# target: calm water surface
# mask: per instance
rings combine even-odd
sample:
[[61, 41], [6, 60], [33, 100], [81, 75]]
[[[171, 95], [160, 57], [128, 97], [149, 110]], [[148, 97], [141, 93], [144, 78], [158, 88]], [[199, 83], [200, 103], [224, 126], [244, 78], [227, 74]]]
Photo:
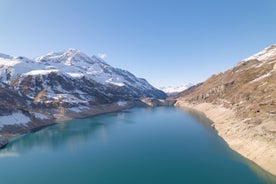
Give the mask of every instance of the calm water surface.
[[98, 116], [93, 118], [74, 120], [62, 123], [32, 134], [25, 135], [12, 141], [6, 148], [0, 151], [0, 184], [17, 184], [21, 183], [28, 184], [190, 184], [195, 183], [210, 184], [243, 184], [276, 183], [276, 178], [264, 171], [254, 164], [230, 150], [226, 144], [209, 125], [209, 121], [197, 115], [185, 112], [178, 109], [162, 107], [153, 109], [134, 109], [127, 111]]

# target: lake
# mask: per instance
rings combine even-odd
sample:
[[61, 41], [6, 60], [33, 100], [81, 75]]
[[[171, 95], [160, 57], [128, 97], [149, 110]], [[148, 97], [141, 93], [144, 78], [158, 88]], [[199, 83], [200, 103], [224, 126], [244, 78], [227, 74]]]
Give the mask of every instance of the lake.
[[160, 107], [152, 109], [136, 108], [121, 112], [102, 115], [90, 118], [73, 120], [60, 123], [37, 132], [15, 138], [6, 148], [0, 150], [0, 184], [7, 184], [83, 184], [190, 184], [194, 183], [211, 184], [243, 184], [276, 183], [276, 178], [263, 170], [259, 167], [230, 149], [224, 141], [210, 125], [210, 121], [202, 116], [171, 107]]

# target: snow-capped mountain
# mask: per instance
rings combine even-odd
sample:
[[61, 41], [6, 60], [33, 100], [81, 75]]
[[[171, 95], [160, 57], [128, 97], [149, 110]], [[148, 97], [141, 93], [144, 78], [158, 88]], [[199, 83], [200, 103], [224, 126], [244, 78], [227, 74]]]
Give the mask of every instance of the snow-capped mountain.
[[187, 84], [178, 86], [174, 86], [160, 87], [159, 89], [163, 91], [168, 95], [175, 95], [189, 88], [195, 84], [189, 83]]
[[[140, 103], [140, 98], [148, 97], [153, 98], [166, 98], [166, 94], [150, 85], [145, 79], [138, 78], [129, 72], [121, 69], [115, 68], [109, 65], [101, 59], [95, 56], [90, 57], [76, 49], [69, 49], [61, 52], [52, 53], [33, 59], [29, 59], [25, 57], [14, 57], [4, 54], [0, 54], [0, 135], [9, 133], [7, 137], [16, 134], [39, 128], [39, 127], [53, 123], [52, 119], [60, 119], [90, 116], [96, 114], [125, 109]], [[23, 116], [26, 121], [19, 121]], [[7, 121], [12, 122], [7, 124]]]
[[111, 103], [117, 100], [127, 100], [135, 98], [148, 97], [161, 98], [165, 98], [166, 96], [162, 91], [158, 90], [152, 86], [144, 79], [138, 78], [129, 72], [121, 69], [115, 68], [109, 65], [101, 59], [95, 56], [90, 57], [76, 49], [69, 49], [62, 52], [50, 53], [44, 56], [38, 57], [33, 60], [23, 57], [9, 57], [5, 55], [0, 55], [0, 81], [10, 85], [32, 99], [34, 104], [57, 106], [61, 103], [72, 106], [80, 104], [90, 104]]
[[46, 75], [50, 73], [58, 73], [74, 79], [78, 79], [84, 77], [95, 81], [98, 83], [106, 85], [125, 86], [131, 86], [145, 90], [157, 90], [143, 79], [137, 78], [132, 74], [124, 70], [112, 67], [105, 62], [101, 59], [95, 56], [89, 57], [83, 53], [78, 50], [74, 49], [69, 49], [63, 52], [51, 53], [44, 56], [38, 57], [33, 60], [23, 57], [11, 57], [7, 55], [0, 54], [1, 77], [1, 81], [7, 82], [19, 76], [27, 76]]

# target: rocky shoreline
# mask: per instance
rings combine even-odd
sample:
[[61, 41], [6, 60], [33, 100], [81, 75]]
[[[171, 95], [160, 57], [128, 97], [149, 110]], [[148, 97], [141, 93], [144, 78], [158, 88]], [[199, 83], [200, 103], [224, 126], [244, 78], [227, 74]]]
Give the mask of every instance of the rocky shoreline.
[[274, 175], [276, 175], [276, 142], [272, 134], [271, 136], [256, 134], [259, 130], [249, 126], [245, 123], [247, 119], [242, 119], [237, 117], [234, 112], [220, 105], [216, 105], [209, 103], [189, 103], [184, 101], [178, 100], [175, 105], [176, 107], [193, 109], [198, 111], [204, 113], [206, 117], [213, 121], [212, 125], [217, 131], [219, 136], [220, 136], [226, 141], [230, 148], [234, 150], [243, 156], [254, 162], [265, 170]]

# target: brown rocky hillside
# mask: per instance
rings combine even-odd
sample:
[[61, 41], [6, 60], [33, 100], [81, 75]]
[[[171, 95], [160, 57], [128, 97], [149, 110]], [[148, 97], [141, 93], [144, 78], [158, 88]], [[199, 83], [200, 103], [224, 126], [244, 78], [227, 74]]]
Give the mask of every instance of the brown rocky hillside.
[[183, 92], [178, 95], [176, 105], [191, 107], [199, 110], [205, 113], [208, 117], [214, 121], [214, 125], [222, 137], [228, 142], [231, 147], [276, 175], [276, 45], [272, 45], [261, 52], [249, 58], [242, 61], [232, 68], [222, 73], [212, 76], [206, 81]]

